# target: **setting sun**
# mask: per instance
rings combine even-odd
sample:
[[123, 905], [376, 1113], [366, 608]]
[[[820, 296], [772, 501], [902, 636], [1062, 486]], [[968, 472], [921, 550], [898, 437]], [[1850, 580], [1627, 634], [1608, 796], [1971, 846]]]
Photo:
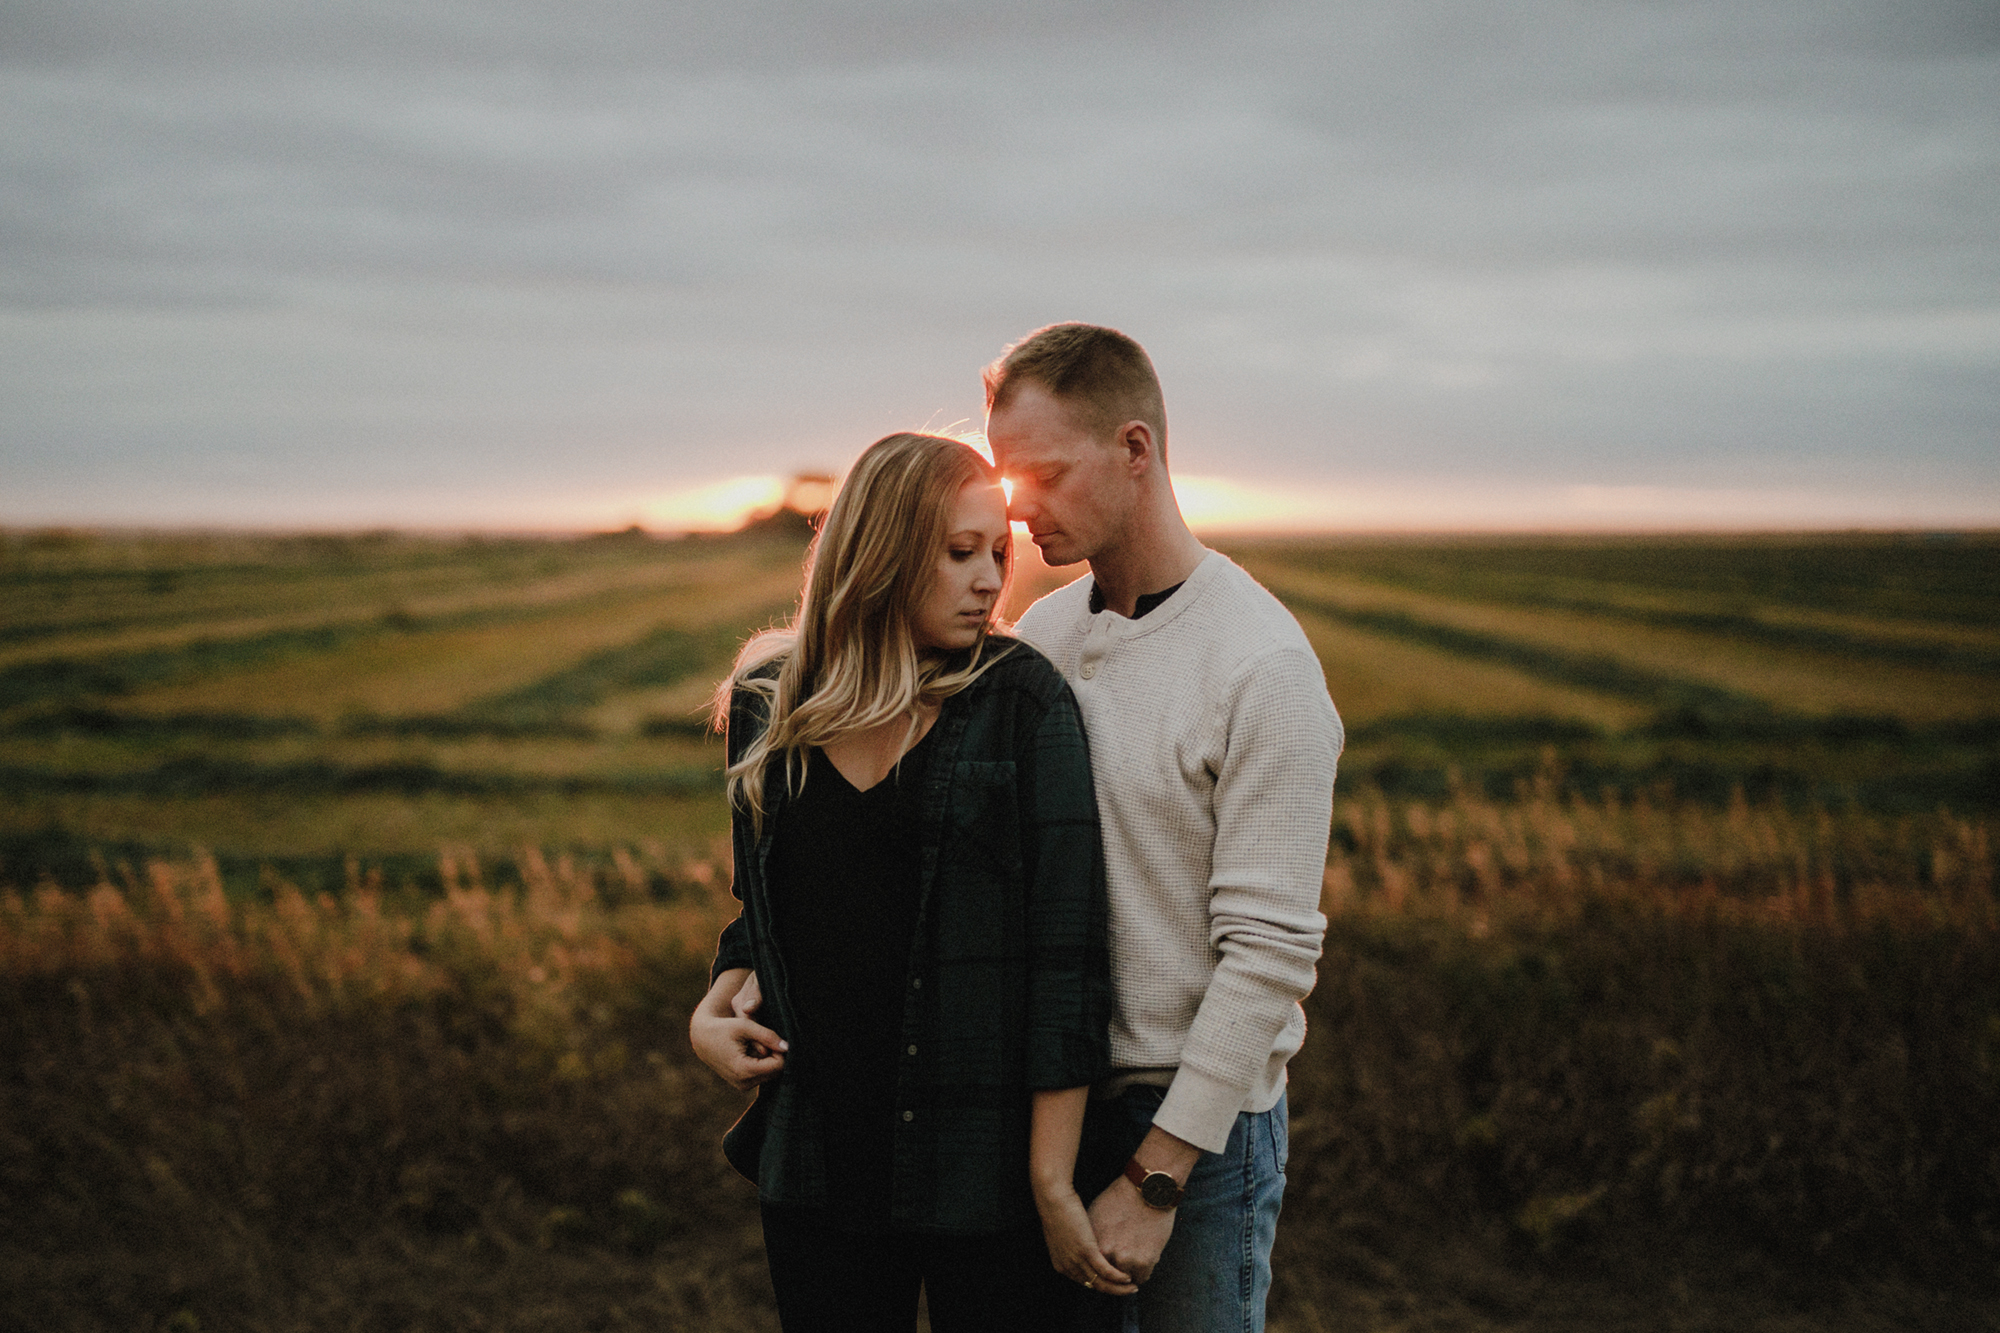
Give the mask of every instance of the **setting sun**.
[[758, 513], [774, 509], [787, 497], [788, 479], [777, 475], [748, 475], [724, 479], [704, 485], [664, 493], [642, 503], [638, 509], [644, 526], [663, 531], [724, 531], [734, 529]]
[[1240, 531], [1311, 528], [1325, 525], [1327, 517], [1325, 497], [1315, 493], [1261, 488], [1213, 475], [1174, 475], [1173, 485], [1184, 519], [1196, 530]]

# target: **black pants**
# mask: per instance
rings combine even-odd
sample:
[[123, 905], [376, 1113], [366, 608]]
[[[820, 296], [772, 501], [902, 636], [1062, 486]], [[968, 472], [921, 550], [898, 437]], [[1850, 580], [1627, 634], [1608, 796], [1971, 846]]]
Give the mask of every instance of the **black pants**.
[[838, 1230], [817, 1210], [765, 1207], [762, 1216], [767, 1258], [784, 1333], [909, 1333], [915, 1326], [919, 1287], [925, 1292], [932, 1333], [1036, 1333], [1065, 1326], [1077, 1289], [1053, 1270], [1039, 1229], [975, 1236], [898, 1232], [856, 1234]]

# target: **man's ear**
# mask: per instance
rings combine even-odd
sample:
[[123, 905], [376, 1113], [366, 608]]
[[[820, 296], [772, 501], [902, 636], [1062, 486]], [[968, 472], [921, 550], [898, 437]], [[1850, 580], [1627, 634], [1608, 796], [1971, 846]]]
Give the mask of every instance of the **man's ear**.
[[1158, 462], [1156, 445], [1150, 425], [1144, 421], [1135, 419], [1127, 422], [1119, 428], [1116, 437], [1118, 444], [1126, 451], [1128, 468], [1136, 475]]

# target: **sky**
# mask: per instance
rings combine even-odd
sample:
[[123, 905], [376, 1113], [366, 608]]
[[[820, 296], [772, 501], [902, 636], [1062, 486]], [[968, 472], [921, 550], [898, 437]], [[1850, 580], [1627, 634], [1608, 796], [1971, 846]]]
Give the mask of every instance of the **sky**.
[[1071, 318], [1118, 326], [1148, 346], [1165, 385], [1171, 466], [1191, 517], [1213, 528], [1963, 527], [2000, 524], [2000, 6], [1989, 0], [1106, 1], [750, 0], [703, 6], [664, 0], [0, 0], [0, 524], [573, 528], [697, 525], [800, 471], [839, 472], [871, 440], [894, 429], [980, 426], [979, 367], [1035, 326]]

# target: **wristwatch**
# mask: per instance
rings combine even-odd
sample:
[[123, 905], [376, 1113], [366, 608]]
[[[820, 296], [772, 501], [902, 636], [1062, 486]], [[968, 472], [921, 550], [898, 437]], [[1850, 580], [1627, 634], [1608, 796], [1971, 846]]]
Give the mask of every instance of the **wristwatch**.
[[1135, 1158], [1128, 1160], [1123, 1173], [1138, 1189], [1144, 1203], [1157, 1210], [1170, 1211], [1178, 1207], [1185, 1197], [1185, 1188], [1168, 1173], [1159, 1171], [1147, 1171]]

